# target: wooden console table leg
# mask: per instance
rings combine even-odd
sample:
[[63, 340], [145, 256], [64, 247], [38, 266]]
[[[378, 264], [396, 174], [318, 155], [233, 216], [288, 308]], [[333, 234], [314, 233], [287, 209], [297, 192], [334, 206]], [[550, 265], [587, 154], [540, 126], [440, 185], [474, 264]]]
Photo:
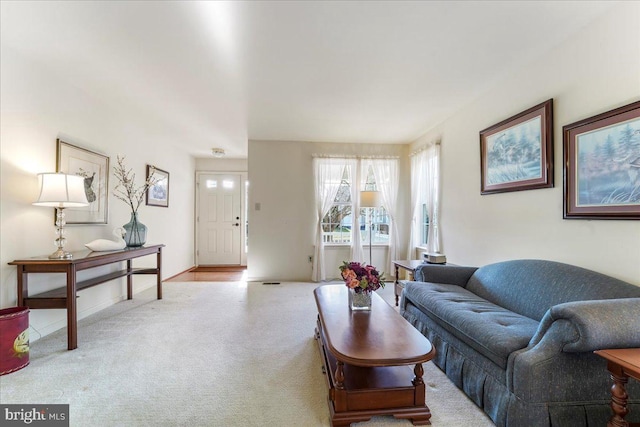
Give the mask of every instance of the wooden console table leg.
[[629, 423], [623, 418], [627, 415], [629, 411], [627, 407], [628, 397], [626, 390], [626, 385], [628, 381], [628, 377], [618, 364], [609, 363], [608, 368], [611, 373], [611, 378], [614, 383], [611, 389], [611, 394], [612, 396], [610, 405], [615, 415], [613, 415], [607, 424], [607, 427], [628, 427]]
[[77, 311], [76, 288], [76, 267], [73, 263], [68, 265], [66, 274], [67, 276], [67, 293], [66, 297], [67, 309], [67, 321], [68, 343], [68, 350], [72, 350], [77, 348]]
[[162, 278], [161, 280], [162, 275], [161, 271], [162, 271], [162, 247], [158, 248], [157, 257], [157, 299], [162, 299]]
[[132, 275], [131, 276], [132, 268], [132, 259], [131, 261], [130, 259], [126, 261], [127, 271], [127, 299], [130, 300], [133, 298], [133, 294]]
[[24, 306], [24, 299], [28, 297], [28, 273], [24, 273], [24, 266], [18, 266], [17, 277], [17, 306]]

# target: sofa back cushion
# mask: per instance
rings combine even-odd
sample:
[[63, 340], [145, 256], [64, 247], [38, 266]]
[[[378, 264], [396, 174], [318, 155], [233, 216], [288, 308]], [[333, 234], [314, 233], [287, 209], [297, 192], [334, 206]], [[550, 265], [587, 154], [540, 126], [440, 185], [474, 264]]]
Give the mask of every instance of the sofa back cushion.
[[513, 260], [487, 265], [480, 268], [473, 274], [466, 287], [470, 291], [493, 303], [533, 319], [540, 321], [548, 309], [557, 304], [572, 301], [640, 297], [640, 288], [609, 276], [576, 266], [545, 260]]

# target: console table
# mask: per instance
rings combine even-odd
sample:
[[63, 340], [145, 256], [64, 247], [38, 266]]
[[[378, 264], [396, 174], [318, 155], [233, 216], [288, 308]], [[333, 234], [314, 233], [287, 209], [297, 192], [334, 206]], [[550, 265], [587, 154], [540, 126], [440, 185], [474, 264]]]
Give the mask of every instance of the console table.
[[[159, 244], [106, 252], [99, 252], [85, 251], [73, 252], [73, 259], [50, 259], [46, 256], [18, 260], [8, 263], [17, 267], [17, 292], [18, 306], [27, 306], [31, 309], [67, 309], [68, 350], [77, 349], [77, 291], [84, 289], [122, 277], [127, 277], [127, 299], [133, 298], [132, 274], [155, 274], [157, 278], [157, 298], [162, 300], [161, 269], [163, 244]], [[66, 286], [34, 295], [29, 295], [28, 288], [28, 277], [29, 273], [66, 273]], [[126, 261], [126, 269], [113, 272], [78, 282], [76, 273], [85, 270], [117, 263]], [[156, 268], [132, 268], [133, 259], [153, 254], [157, 254]]]

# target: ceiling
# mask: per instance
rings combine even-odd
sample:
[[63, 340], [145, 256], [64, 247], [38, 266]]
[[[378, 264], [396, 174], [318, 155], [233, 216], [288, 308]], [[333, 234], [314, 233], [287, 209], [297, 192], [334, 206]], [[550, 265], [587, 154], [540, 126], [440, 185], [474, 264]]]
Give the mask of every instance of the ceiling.
[[406, 143], [414, 140], [498, 82], [502, 78], [557, 45], [611, 7], [615, 2], [585, 1], [367, 1], [349, 2], [275, 1], [265, 2], [127, 1], [107, 2], [1, 1], [1, 43], [110, 106], [141, 119], [161, 124], [161, 133], [180, 135], [179, 144], [196, 157], [208, 157], [212, 147], [223, 147], [232, 158], [247, 157], [247, 140], [281, 140], [367, 143]]

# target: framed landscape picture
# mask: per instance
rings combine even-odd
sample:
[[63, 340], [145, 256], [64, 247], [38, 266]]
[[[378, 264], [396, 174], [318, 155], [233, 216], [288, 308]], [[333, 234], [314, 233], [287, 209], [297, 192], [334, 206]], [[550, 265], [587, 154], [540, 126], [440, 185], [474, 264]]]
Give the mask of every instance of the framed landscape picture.
[[481, 178], [481, 194], [487, 194], [553, 187], [553, 98], [544, 102], [492, 126], [480, 132]]
[[147, 165], [147, 180], [152, 174], [155, 181], [153, 185], [149, 187], [146, 196], [146, 205], [153, 206], [168, 207], [169, 199], [169, 173], [156, 167], [151, 165]]
[[564, 218], [601, 219], [640, 219], [640, 100], [633, 103], [563, 127], [564, 159]]
[[57, 139], [57, 172], [83, 176], [85, 191], [89, 205], [85, 207], [65, 208], [65, 224], [108, 224], [108, 191], [109, 157], [68, 143]]

